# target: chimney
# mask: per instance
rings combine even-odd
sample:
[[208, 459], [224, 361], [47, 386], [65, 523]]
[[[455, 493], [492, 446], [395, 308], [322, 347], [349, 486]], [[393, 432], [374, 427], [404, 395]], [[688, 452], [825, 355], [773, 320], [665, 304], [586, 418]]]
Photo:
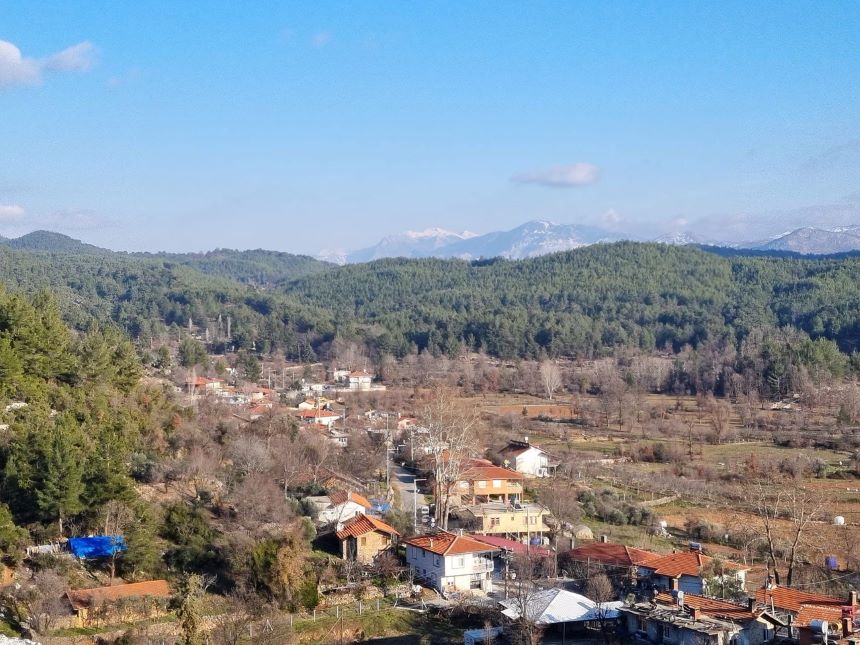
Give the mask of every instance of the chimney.
[[433, 546], [433, 539], [431, 536], [429, 539], [429, 547], [432, 548]]
[[693, 621], [698, 621], [700, 617], [700, 612], [699, 608], [697, 608], [693, 607], [692, 609], [691, 607], [691, 617]]
[[752, 613], [755, 609], [756, 605], [756, 601], [755, 597], [751, 597], [749, 598], [748, 599], [748, 610]]
[[679, 581], [676, 577], [671, 580], [671, 590], [674, 591], [678, 591], [679, 589]]
[[856, 606], [858, 603], [858, 596], [857, 591], [853, 591], [849, 592], [848, 604], [851, 606]]
[[608, 543], [608, 536], [604, 534], [603, 533], [600, 537], [600, 542], [603, 543]]
[[852, 619], [849, 617], [843, 617], [841, 621], [842, 625], [842, 636], [845, 637], [852, 633], [853, 623]]

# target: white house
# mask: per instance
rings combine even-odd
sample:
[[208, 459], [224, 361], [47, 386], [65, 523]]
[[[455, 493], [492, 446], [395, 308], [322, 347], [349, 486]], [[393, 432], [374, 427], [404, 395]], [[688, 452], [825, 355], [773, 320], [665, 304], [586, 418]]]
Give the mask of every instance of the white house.
[[416, 536], [405, 540], [407, 563], [417, 579], [421, 580], [442, 593], [473, 590], [492, 591], [493, 553], [499, 551], [495, 547], [468, 537], [444, 531], [438, 533]]
[[511, 440], [505, 448], [499, 453], [504, 461], [505, 466], [531, 477], [545, 477], [551, 475], [558, 463], [552, 461], [549, 455], [542, 449], [529, 443], [528, 437], [523, 441]]
[[365, 371], [351, 371], [348, 376], [350, 389], [355, 390], [370, 390], [373, 378], [372, 374]]
[[325, 497], [316, 497], [311, 500], [318, 510], [317, 523], [322, 526], [333, 524], [336, 530], [340, 530], [345, 522], [360, 514], [370, 514], [372, 510], [372, 504], [362, 495], [350, 491], [346, 493], [334, 493], [327, 497], [327, 504]]
[[342, 418], [342, 415], [334, 411], [322, 409], [304, 409], [298, 411], [297, 415], [304, 423], [317, 423], [326, 427], [330, 427], [338, 420]]

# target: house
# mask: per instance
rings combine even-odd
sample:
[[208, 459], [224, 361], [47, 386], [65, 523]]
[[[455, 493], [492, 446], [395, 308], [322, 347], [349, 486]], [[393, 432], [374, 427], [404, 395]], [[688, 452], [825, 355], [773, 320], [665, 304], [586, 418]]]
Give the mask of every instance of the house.
[[351, 491], [344, 493], [339, 492], [328, 495], [328, 502], [326, 506], [323, 498], [314, 498], [313, 502], [318, 508], [323, 507], [318, 511], [317, 522], [321, 525], [334, 525], [336, 530], [340, 530], [345, 522], [360, 514], [366, 514], [372, 511], [372, 504], [364, 496]]
[[511, 440], [506, 447], [498, 453], [506, 466], [529, 477], [546, 477], [552, 474], [558, 465], [545, 451], [529, 443], [529, 439], [525, 436], [524, 441]]
[[[681, 590], [688, 594], [700, 595], [706, 592], [706, 579], [713, 576], [714, 559], [699, 552], [691, 550], [663, 555], [659, 555], [638, 563], [638, 574], [640, 582], [664, 590]], [[722, 576], [736, 585], [740, 591], [744, 591], [747, 568], [723, 561], [722, 565], [723, 571]]]
[[694, 595], [674, 592], [657, 594], [652, 603], [641, 603], [620, 608], [622, 632], [631, 640], [668, 644], [735, 645], [758, 645], [771, 641], [782, 623], [766, 612], [754, 609], [752, 601], [746, 605], [740, 605], [721, 600]]
[[638, 565], [658, 555], [656, 553], [619, 544], [600, 541], [580, 546], [565, 553], [562, 559], [585, 571], [598, 567], [611, 577], [627, 585], [635, 585], [638, 581]]
[[543, 534], [547, 529], [543, 519], [551, 515], [548, 509], [540, 504], [532, 503], [522, 503], [508, 504], [497, 502], [492, 502], [469, 506], [465, 509], [470, 517], [473, 532], [485, 535], [496, 535], [509, 537], [515, 539], [528, 539], [537, 537], [539, 541]]
[[333, 428], [328, 430], [327, 438], [340, 447], [346, 448], [348, 445], [349, 434]]
[[71, 590], [66, 593], [66, 597], [70, 604], [74, 616], [73, 623], [79, 627], [116, 622], [127, 622], [164, 614], [167, 610], [167, 604], [171, 595], [170, 588], [166, 580], [150, 581], [86, 589]]
[[349, 388], [352, 390], [367, 390], [371, 389], [373, 379], [373, 375], [365, 371], [351, 371], [348, 376]]
[[195, 378], [187, 378], [185, 384], [189, 391], [193, 393], [198, 393], [202, 392], [211, 393], [216, 393], [221, 391], [224, 386], [224, 381], [217, 379], [211, 379], [197, 375]]
[[492, 591], [492, 572], [494, 568], [492, 556], [498, 549], [490, 545], [467, 536], [459, 535], [445, 531], [440, 531], [436, 533], [412, 537], [405, 540], [407, 563], [416, 577], [442, 593], [473, 590]]
[[517, 502], [522, 498], [524, 474], [494, 465], [486, 460], [471, 460], [460, 475], [458, 480], [451, 489], [451, 505], [474, 504], [485, 502]]
[[335, 534], [341, 545], [342, 559], [368, 564], [372, 564], [378, 554], [389, 549], [393, 541], [399, 534], [394, 528], [381, 520], [363, 514], [359, 514], [343, 524], [343, 528]]
[[[808, 627], [815, 620], [826, 622], [846, 633], [853, 631], [840, 623], [844, 616], [857, 616], [860, 609], [857, 602], [857, 592], [851, 591], [846, 599], [844, 599], [788, 587], [770, 586], [755, 591], [755, 601], [762, 607], [791, 625], [792, 629]], [[798, 636], [810, 636], [802, 632]]]
[[322, 409], [303, 409], [298, 411], [297, 417], [305, 423], [317, 423], [329, 427], [342, 417], [342, 415], [334, 411]]

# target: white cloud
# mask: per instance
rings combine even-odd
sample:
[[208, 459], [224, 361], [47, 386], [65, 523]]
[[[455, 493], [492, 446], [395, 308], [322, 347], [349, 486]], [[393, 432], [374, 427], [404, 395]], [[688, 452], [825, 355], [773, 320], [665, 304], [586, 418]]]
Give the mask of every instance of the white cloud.
[[39, 85], [42, 81], [44, 72], [80, 72], [90, 70], [95, 60], [96, 50], [92, 43], [82, 42], [41, 59], [25, 57], [17, 46], [10, 42], [0, 39], [0, 87], [19, 85]]
[[22, 206], [15, 204], [0, 204], [0, 222], [14, 222], [22, 219], [25, 214], [25, 210]]
[[687, 228], [689, 222], [686, 218], [682, 217], [678, 217], [671, 220], [671, 225], [674, 230], [682, 230]]
[[596, 165], [585, 162], [578, 162], [571, 165], [559, 166], [543, 170], [515, 175], [512, 180], [518, 182], [556, 188], [576, 187], [594, 184], [598, 181], [600, 172]]
[[329, 44], [332, 40], [333, 36], [332, 32], [328, 31], [320, 31], [313, 35], [311, 41], [313, 46], [317, 48], [322, 48]]
[[615, 208], [610, 208], [602, 215], [601, 219], [605, 225], [613, 226], [618, 224], [623, 221], [623, 217]]

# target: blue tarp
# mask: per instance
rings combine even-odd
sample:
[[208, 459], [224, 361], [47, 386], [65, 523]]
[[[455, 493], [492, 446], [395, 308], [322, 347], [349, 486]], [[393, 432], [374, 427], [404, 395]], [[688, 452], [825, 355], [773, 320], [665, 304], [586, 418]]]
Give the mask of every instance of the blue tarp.
[[84, 537], [70, 538], [68, 541], [69, 547], [75, 557], [82, 559], [104, 557], [109, 557], [118, 552], [122, 552], [127, 550], [124, 536], [95, 536], [93, 537]]
[[392, 507], [390, 503], [383, 500], [377, 499], [371, 499], [372, 506], [372, 510], [377, 513], [386, 513], [391, 510]]

